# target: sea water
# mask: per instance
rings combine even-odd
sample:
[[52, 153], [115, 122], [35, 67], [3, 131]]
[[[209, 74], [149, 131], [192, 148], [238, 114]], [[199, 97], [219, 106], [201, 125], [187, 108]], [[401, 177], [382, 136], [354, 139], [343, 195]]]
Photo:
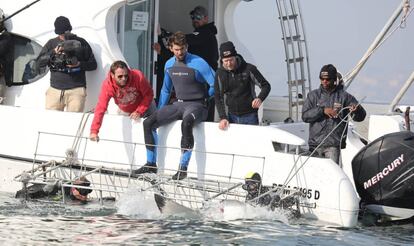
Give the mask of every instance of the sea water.
[[360, 224], [356, 228], [349, 229], [326, 225], [321, 222], [302, 219], [293, 219], [284, 214], [266, 211], [259, 208], [237, 212], [238, 216], [231, 218], [225, 218], [213, 209], [208, 209], [197, 217], [175, 216], [164, 217], [158, 210], [150, 194], [144, 194], [133, 189], [128, 191], [116, 202], [112, 204], [108, 203], [103, 207], [98, 203], [93, 202], [86, 204], [37, 201], [27, 201], [14, 198], [14, 194], [6, 193], [0, 193], [0, 245], [138, 245], [292, 245], [414, 245], [414, 224], [383, 226], [364, 226]]

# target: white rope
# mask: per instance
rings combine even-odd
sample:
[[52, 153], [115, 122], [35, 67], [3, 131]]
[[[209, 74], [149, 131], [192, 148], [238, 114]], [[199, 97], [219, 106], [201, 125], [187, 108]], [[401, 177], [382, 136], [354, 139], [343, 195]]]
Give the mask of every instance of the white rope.
[[73, 141], [72, 147], [66, 150], [65, 155], [66, 153], [66, 164], [72, 164], [77, 162], [78, 157], [77, 153], [79, 149], [83, 133], [87, 122], [90, 115], [93, 111], [94, 110], [89, 110], [83, 114]]
[[406, 0], [406, 2], [404, 8], [404, 14], [401, 21], [399, 25], [392, 30], [388, 35], [386, 35], [382, 41], [378, 43], [378, 45], [370, 52], [366, 55], [366, 59], [362, 60], [349, 72], [344, 76], [343, 81], [345, 81], [345, 87], [347, 88], [349, 85], [348, 79], [349, 81], [349, 77], [354, 71], [358, 70], [373, 53], [389, 38], [394, 34], [394, 32], [400, 28], [405, 28], [406, 26], [406, 21], [409, 16], [412, 12], [414, 8], [410, 8], [409, 0]]
[[401, 21], [401, 25], [400, 23], [401, 28], [405, 28], [406, 26], [406, 18], [408, 15], [410, 8], [410, 0], [406, 0], [406, 2], [404, 4], [403, 11], [403, 15]]

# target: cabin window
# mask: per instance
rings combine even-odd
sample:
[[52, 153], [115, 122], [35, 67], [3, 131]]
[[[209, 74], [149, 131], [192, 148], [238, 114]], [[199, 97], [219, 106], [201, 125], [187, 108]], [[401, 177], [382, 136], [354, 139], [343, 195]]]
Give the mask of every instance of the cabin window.
[[40, 72], [36, 65], [36, 60], [42, 48], [43, 47], [34, 41], [24, 37], [12, 34], [13, 41], [13, 45], [11, 53], [13, 55], [13, 59], [10, 64], [7, 65], [11, 67], [6, 73], [7, 83], [9, 86], [18, 85], [22, 85], [34, 82], [35, 81], [42, 77], [47, 73], [48, 69], [44, 69]]
[[130, 67], [140, 69], [148, 79], [152, 80], [152, 68], [153, 52], [152, 48], [153, 38], [153, 18], [152, 14], [154, 13], [155, 1], [143, 0], [145, 1], [136, 1], [126, 5], [118, 11], [117, 26], [118, 42], [125, 58]]
[[296, 154], [300, 154], [308, 151], [307, 146], [305, 146], [291, 145], [274, 141], [272, 143], [274, 151], [276, 152], [287, 153]]

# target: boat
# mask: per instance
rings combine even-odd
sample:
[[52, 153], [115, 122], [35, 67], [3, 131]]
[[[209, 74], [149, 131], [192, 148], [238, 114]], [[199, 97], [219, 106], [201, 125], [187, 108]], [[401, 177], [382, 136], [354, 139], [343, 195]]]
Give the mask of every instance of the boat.
[[[180, 121], [159, 128], [159, 151], [158, 158], [159, 174], [156, 178], [134, 177], [130, 172], [145, 163], [145, 148], [141, 121], [133, 121], [116, 113], [116, 106], [111, 103], [100, 131], [101, 142], [88, 141], [89, 128], [100, 87], [109, 66], [115, 60], [126, 60], [130, 66], [141, 69], [151, 81], [156, 81], [152, 71], [156, 55], [150, 47], [156, 36], [157, 23], [169, 14], [161, 9], [171, 6], [162, 1], [123, 1], [117, 0], [83, 1], [75, 0], [68, 4], [62, 0], [41, 0], [34, 3], [4, 23], [15, 39], [13, 85], [7, 88], [5, 99], [0, 107], [0, 114], [4, 120], [0, 124], [0, 157], [0, 191], [15, 192], [28, 185], [38, 183], [44, 184], [59, 179], [62, 183], [61, 187], [76, 187], [73, 181], [80, 176], [86, 176], [91, 182], [92, 196], [101, 200], [105, 195], [116, 198], [131, 186], [139, 186], [142, 191], [149, 188], [185, 208], [202, 207], [211, 196], [222, 200], [230, 194], [233, 201], [244, 201], [245, 194], [239, 187], [247, 173], [254, 171], [261, 175], [263, 184], [284, 195], [297, 194], [300, 215], [305, 218], [314, 219], [342, 227], [354, 227], [357, 223], [360, 199], [354, 184], [350, 161], [364, 145], [354, 125], [350, 124], [347, 149], [342, 154], [343, 169], [330, 160], [310, 156], [307, 147], [308, 126], [298, 119], [301, 103], [310, 87], [309, 68], [305, 43], [295, 52], [289, 54], [289, 46], [295, 39], [289, 36], [289, 19], [300, 25], [296, 29], [304, 34], [298, 4], [289, 6], [295, 17], [289, 17], [286, 1], [278, 1], [280, 20], [284, 30], [284, 41], [289, 79], [289, 97], [269, 99], [272, 110], [263, 110], [262, 114], [273, 123], [262, 126], [233, 125], [226, 131], [219, 130], [216, 123], [204, 122], [194, 128], [195, 145], [187, 181], [173, 182], [167, 179], [178, 169], [181, 136]], [[87, 93], [86, 112], [78, 113], [44, 110], [44, 94], [49, 85], [49, 72], [24, 80], [25, 71], [47, 40], [55, 36], [53, 28], [54, 16], [37, 14], [46, 10], [56, 16], [65, 15], [71, 20], [73, 32], [84, 38], [90, 43], [98, 63], [98, 69], [87, 73]], [[208, 8], [215, 12], [214, 19], [219, 30], [219, 42], [232, 38], [237, 47], [244, 47], [235, 34], [231, 17], [238, 5], [246, 4], [250, 1], [222, 0], [208, 2]], [[188, 16], [188, 12], [195, 4], [182, 1], [172, 14], [176, 16]], [[15, 2], [2, 1], [2, 8], [8, 16], [18, 10]], [[182, 187], [178, 199], [174, 198], [178, 187]], [[293, 118], [295, 122], [291, 123], [287, 118]], [[157, 180], [156, 184], [150, 180]]]

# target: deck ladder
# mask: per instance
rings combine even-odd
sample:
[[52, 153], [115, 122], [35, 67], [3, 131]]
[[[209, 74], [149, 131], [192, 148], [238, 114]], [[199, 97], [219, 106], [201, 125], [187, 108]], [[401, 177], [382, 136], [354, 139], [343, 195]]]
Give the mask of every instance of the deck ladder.
[[309, 58], [302, 16], [300, 10], [299, 0], [276, 0], [281, 27], [282, 35], [282, 39], [284, 44], [287, 68], [289, 99], [289, 117], [297, 122], [300, 118], [300, 111], [308, 92], [311, 90], [311, 81], [309, 63]]

